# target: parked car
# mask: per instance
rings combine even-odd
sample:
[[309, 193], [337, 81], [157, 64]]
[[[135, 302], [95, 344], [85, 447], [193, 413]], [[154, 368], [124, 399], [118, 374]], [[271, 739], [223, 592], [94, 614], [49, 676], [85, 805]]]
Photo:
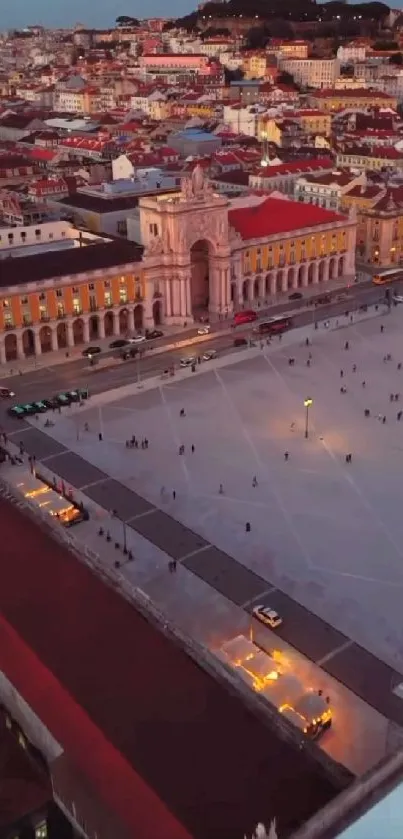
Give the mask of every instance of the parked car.
[[109, 344], [109, 348], [112, 349], [120, 348], [125, 346], [130, 342], [126, 339], [116, 339]]
[[247, 346], [248, 344], [248, 340], [244, 337], [239, 337], [234, 339], [234, 347]]
[[22, 418], [26, 416], [32, 415], [36, 413], [35, 409], [32, 403], [22, 404], [16, 405], [8, 409], [8, 413], [12, 416], [18, 418]]
[[128, 343], [135, 344], [137, 344], [142, 343], [146, 341], [146, 339], [145, 335], [138, 335], [128, 339]]
[[256, 618], [267, 626], [272, 629], [279, 627], [282, 623], [282, 619], [277, 612], [270, 608], [262, 605], [258, 605], [254, 607], [253, 612], [254, 617]]
[[11, 398], [15, 396], [15, 393], [11, 390], [5, 387], [0, 387], [0, 398]]
[[208, 324], [205, 325], [198, 328], [197, 333], [198, 335], [202, 335], [209, 334], [211, 330], [211, 326]]
[[213, 349], [208, 351], [203, 354], [202, 359], [205, 361], [211, 360], [217, 357], [217, 351]]
[[164, 336], [164, 333], [160, 330], [156, 329], [150, 330], [146, 329], [145, 336], [147, 340], [151, 340], [160, 338]]
[[180, 366], [183, 367], [187, 367], [196, 364], [197, 360], [196, 357], [192, 356], [194, 357], [189, 357], [180, 359]]
[[98, 346], [91, 346], [86, 348], [82, 351], [82, 355], [86, 357], [90, 357], [97, 354], [101, 353], [101, 348]]
[[289, 300], [298, 300], [303, 298], [303, 294], [299, 292], [294, 292], [289, 295]]

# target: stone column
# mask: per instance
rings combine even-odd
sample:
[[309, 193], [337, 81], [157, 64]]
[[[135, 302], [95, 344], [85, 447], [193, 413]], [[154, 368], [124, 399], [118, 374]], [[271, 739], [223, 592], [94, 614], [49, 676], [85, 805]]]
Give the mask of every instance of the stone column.
[[67, 346], [70, 347], [74, 347], [74, 338], [73, 323], [70, 319], [68, 322], [67, 320]]
[[293, 281], [293, 289], [298, 289], [298, 280], [299, 266], [294, 266]]
[[282, 293], [286, 293], [288, 289], [288, 270], [284, 268], [283, 270], [282, 268], [283, 273], [282, 278]]
[[248, 279], [248, 301], [249, 303], [253, 303], [254, 299], [254, 280], [250, 276]]
[[51, 337], [52, 351], [56, 351], [58, 350], [58, 346], [57, 327], [55, 326], [51, 328]]
[[90, 339], [89, 319], [87, 318], [83, 318], [83, 337], [84, 343], [88, 343]]
[[180, 280], [177, 278], [173, 280], [173, 291], [172, 310], [174, 315], [181, 315], [181, 308], [180, 285]]
[[273, 298], [276, 294], [276, 274], [275, 272], [271, 274], [270, 279], [270, 294]]
[[[134, 311], [132, 307], [131, 306], [128, 310], [128, 331], [133, 333], [134, 329]], [[101, 336], [104, 337], [104, 336], [105, 335]]]
[[17, 358], [20, 359], [24, 359], [25, 357], [24, 349], [23, 344], [22, 332], [18, 332], [16, 333], [17, 353]]
[[186, 280], [186, 303], [187, 313], [188, 317], [192, 317], [192, 310], [191, 289], [191, 278], [189, 275]]
[[0, 341], [0, 364], [5, 364], [6, 362], [6, 357], [5, 346], [4, 341]]
[[165, 309], [165, 313], [166, 317], [171, 317], [172, 313], [172, 300], [171, 296], [172, 290], [172, 283], [170, 280], [166, 280], [164, 284], [165, 289], [164, 291]]
[[144, 320], [147, 327], [152, 326], [153, 324], [153, 320], [152, 299], [150, 298], [146, 298], [144, 302]]
[[318, 284], [319, 280], [319, 266], [318, 261], [315, 261], [313, 264], [313, 284]]
[[305, 264], [303, 265], [302, 278], [302, 287], [305, 288], [308, 286], [308, 272], [307, 265]]
[[40, 337], [39, 330], [38, 331], [34, 331], [34, 343], [35, 355], [41, 355], [42, 353], [41, 341]]
[[[105, 337], [105, 328], [104, 317], [103, 315], [99, 315], [98, 320], [98, 325], [99, 339], [104, 339]], [[134, 319], [133, 321], [133, 329], [134, 327]], [[133, 315], [132, 309], [131, 311], [132, 315]]]
[[187, 301], [186, 286], [186, 282], [185, 278], [181, 278], [180, 283], [180, 313], [183, 318], [186, 318], [187, 314]]
[[120, 328], [119, 313], [117, 310], [113, 310], [113, 335], [118, 336], [120, 333]]

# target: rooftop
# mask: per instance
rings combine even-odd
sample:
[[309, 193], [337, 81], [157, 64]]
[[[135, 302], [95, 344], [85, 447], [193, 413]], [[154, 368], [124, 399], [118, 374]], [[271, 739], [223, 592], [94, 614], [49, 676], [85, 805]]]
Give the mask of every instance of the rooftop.
[[348, 221], [344, 216], [312, 205], [269, 197], [264, 201], [252, 207], [229, 210], [229, 223], [240, 235], [243, 240], [258, 239], [278, 234], [337, 222]]
[[142, 839], [223, 839], [235, 839], [251, 831], [257, 820], [269, 822], [275, 813], [284, 836], [335, 796], [335, 788], [313, 756], [314, 748], [301, 749], [272, 726], [254, 715], [224, 684], [213, 678], [174, 641], [162, 633], [123, 598], [107, 586], [33, 520], [1, 498], [0, 523], [4, 548], [0, 555], [0, 667], [60, 743], [99, 796], [131, 832]]
[[43, 252], [28, 256], [19, 256], [15, 258], [4, 258], [0, 260], [0, 288], [32, 282], [78, 274], [84, 272], [98, 270], [140, 261], [143, 249], [123, 239], [107, 243], [103, 242], [84, 247], [79, 247], [63, 250], [62, 256], [59, 250]]

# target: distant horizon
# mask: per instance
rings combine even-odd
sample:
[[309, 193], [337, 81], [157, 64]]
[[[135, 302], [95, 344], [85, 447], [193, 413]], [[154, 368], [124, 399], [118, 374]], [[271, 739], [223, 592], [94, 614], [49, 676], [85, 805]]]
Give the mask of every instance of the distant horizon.
[[[54, 0], [51, 5], [48, 0], [39, 0], [35, 5], [35, 13], [25, 0], [14, 0], [10, 5], [4, 0], [0, 0], [0, 26], [2, 31], [13, 29], [22, 29], [27, 26], [41, 25], [47, 28], [72, 28], [75, 24], [80, 23], [92, 28], [112, 28], [117, 17], [121, 15], [126, 15], [144, 19], [151, 17], [179, 17], [190, 13], [197, 8], [198, 0], [173, 0], [173, 4], [169, 4], [169, 15], [167, 15], [167, 6], [165, 0], [153, 0], [146, 4], [124, 0], [115, 0], [111, 3], [107, 0], [99, 0], [92, 8], [84, 5], [81, 0], [72, 0], [67, 4], [61, 0]], [[393, 4], [393, 8], [400, 8], [399, 4]]]
[[92, 28], [109, 28], [113, 26], [117, 17], [121, 15], [126, 15], [138, 18], [155, 17], [179, 17], [192, 11], [196, 8], [197, 0], [193, 5], [192, 0], [175, 0], [170, 6], [170, 15], [167, 15], [167, 6], [165, 0], [152, 0], [147, 4], [132, 2], [128, 0], [115, 0], [111, 3], [107, 0], [99, 0], [95, 5], [83, 4], [81, 0], [70, 0], [69, 4], [59, 0], [54, 0], [50, 5], [49, 0], [39, 0], [34, 4], [27, 4], [26, 0], [14, 0], [9, 4], [4, 0], [0, 0], [0, 27], [2, 31], [14, 29], [22, 29], [28, 26], [40, 25], [49, 28], [71, 28], [79, 22]]

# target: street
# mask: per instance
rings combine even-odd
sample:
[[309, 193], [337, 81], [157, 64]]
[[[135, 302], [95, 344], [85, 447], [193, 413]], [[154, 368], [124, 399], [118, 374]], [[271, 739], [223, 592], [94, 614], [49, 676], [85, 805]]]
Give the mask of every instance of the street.
[[[88, 359], [81, 358], [74, 361], [47, 367], [41, 367], [19, 375], [7, 377], [3, 383], [17, 394], [12, 404], [28, 402], [51, 396], [59, 392], [80, 387], [88, 387], [91, 394], [96, 394], [128, 384], [138, 377], [144, 379], [160, 374], [171, 365], [177, 365], [182, 357], [201, 354], [207, 349], [214, 349], [218, 352], [237, 352], [233, 345], [235, 337], [250, 337], [254, 323], [247, 327], [238, 327], [228, 335], [228, 324], [217, 324], [217, 333], [216, 337], [206, 336], [207, 340], [192, 346], [192, 339], [197, 335], [197, 328], [191, 330], [184, 336], [177, 337], [179, 342], [189, 338], [189, 345], [153, 356], [153, 350], [149, 348], [143, 358], [117, 362], [116, 366], [100, 369], [90, 366]], [[315, 321], [323, 321], [330, 317], [344, 316], [345, 311], [353, 311], [361, 305], [383, 301], [384, 290], [365, 283], [351, 288], [348, 299], [328, 305], [306, 308], [293, 316], [295, 327], [300, 327]], [[15, 429], [15, 421], [6, 415], [11, 403], [6, 399], [0, 406], [0, 424], [6, 429]], [[282, 313], [295, 310], [298, 305], [305, 305], [305, 300], [289, 302], [270, 310], [270, 316], [276, 313], [276, 308]], [[102, 359], [119, 355], [119, 350], [108, 351], [102, 354]], [[165, 336], [157, 345], [172, 344], [173, 337]], [[225, 334], [221, 334], [225, 326]]]

